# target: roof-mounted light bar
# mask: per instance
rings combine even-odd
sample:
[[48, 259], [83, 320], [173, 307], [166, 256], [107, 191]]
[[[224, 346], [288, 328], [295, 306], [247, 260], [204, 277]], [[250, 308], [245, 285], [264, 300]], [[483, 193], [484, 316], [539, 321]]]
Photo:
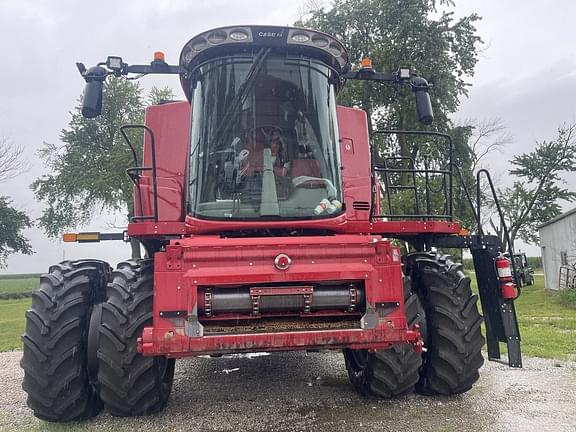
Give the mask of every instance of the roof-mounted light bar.
[[233, 26], [224, 27], [204, 32], [191, 39], [184, 47], [180, 56], [180, 66], [189, 70], [193, 68], [201, 54], [212, 48], [219, 47], [230, 47], [248, 45], [279, 47], [308, 47], [331, 57], [339, 68], [339, 72], [344, 73], [349, 69], [349, 59], [345, 47], [335, 38], [327, 34], [310, 29], [272, 26]]

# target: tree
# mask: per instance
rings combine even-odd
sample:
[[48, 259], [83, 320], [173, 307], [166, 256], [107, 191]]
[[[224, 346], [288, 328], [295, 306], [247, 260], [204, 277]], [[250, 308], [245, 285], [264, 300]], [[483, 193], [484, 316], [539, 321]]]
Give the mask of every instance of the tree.
[[492, 118], [483, 120], [468, 119], [462, 123], [471, 129], [470, 136], [467, 145], [469, 148], [471, 156], [471, 170], [474, 172], [484, 167], [483, 162], [488, 155], [495, 152], [502, 152], [504, 147], [512, 142], [512, 137], [508, 132], [506, 127], [501, 118]]
[[[363, 57], [371, 58], [376, 68], [385, 71], [396, 71], [400, 66], [413, 65], [422, 75], [434, 78], [434, 88], [430, 93], [436, 116], [436, 129], [447, 130], [451, 124], [447, 116], [458, 108], [460, 97], [467, 94], [466, 77], [472, 76], [478, 55], [478, 45], [482, 43], [473, 24], [481, 18], [475, 14], [456, 19], [451, 9], [454, 5], [453, 1], [417, 0], [402, 1], [364, 0], [334, 0], [328, 11], [311, 1], [309, 13], [295, 24], [318, 29], [334, 35], [344, 42], [349, 51], [351, 63], [358, 64]], [[358, 105], [367, 112], [372, 122], [370, 126], [400, 129], [421, 129], [415, 114], [414, 99], [409, 88], [402, 86], [383, 86], [373, 82], [349, 82], [340, 94], [340, 101], [349, 105]], [[402, 146], [402, 156], [408, 156], [417, 151], [417, 147], [410, 148]], [[445, 9], [439, 13], [436, 6], [439, 2]]]
[[[455, 214], [464, 227], [475, 229], [477, 225], [476, 216], [473, 212], [466, 196], [462, 183], [464, 184], [475, 206], [477, 193], [475, 173], [485, 167], [485, 160], [490, 154], [502, 152], [505, 146], [512, 142], [512, 138], [502, 120], [498, 118], [491, 118], [482, 120], [468, 119], [452, 129], [449, 133], [452, 137], [454, 146], [453, 155], [455, 168], [461, 172], [462, 179], [456, 178], [455, 183], [455, 191], [454, 200]], [[480, 191], [482, 202], [491, 200], [488, 184], [482, 183]], [[493, 212], [486, 214], [481, 214], [481, 225], [487, 224]], [[497, 178], [493, 178], [495, 185], [499, 183]]]
[[28, 164], [23, 159], [23, 148], [14, 144], [9, 138], [3, 137], [0, 140], [0, 183], [7, 181], [16, 177], [28, 169]]
[[[22, 230], [31, 227], [31, 222], [28, 216], [23, 212], [11, 207], [11, 202], [8, 196], [0, 196], [0, 267], [4, 267], [8, 256], [14, 253], [31, 254], [32, 249], [28, 239], [22, 235]], [[23, 152], [23, 148], [14, 144], [9, 138], [0, 138], [0, 183], [14, 178], [26, 170], [28, 166], [23, 160], [22, 156]]]
[[31, 222], [28, 216], [23, 212], [15, 209], [10, 206], [11, 203], [8, 197], [0, 196], [0, 267], [4, 267], [8, 256], [13, 253], [32, 254], [32, 249], [28, 239], [20, 231], [31, 227]]
[[[466, 79], [473, 75], [478, 58], [478, 49], [482, 42], [476, 31], [474, 23], [481, 18], [475, 14], [456, 19], [452, 10], [454, 5], [453, 1], [417, 0], [396, 1], [384, 0], [333, 0], [328, 10], [318, 6], [318, 1], [308, 1], [309, 10], [295, 25], [314, 28], [333, 35], [342, 41], [347, 48], [353, 65], [357, 65], [365, 57], [371, 58], [376, 69], [382, 71], [395, 71], [402, 66], [412, 65], [423, 76], [428, 77], [433, 86], [429, 93], [435, 114], [435, 130], [449, 133], [453, 128], [448, 116], [457, 110], [461, 96], [466, 96], [468, 85]], [[339, 102], [345, 105], [356, 105], [366, 111], [369, 119], [369, 132], [379, 129], [426, 130], [417, 120], [413, 91], [407, 86], [384, 85], [368, 81], [358, 81], [350, 80], [339, 94]], [[400, 169], [417, 168], [445, 169], [448, 158], [448, 148], [445, 142], [427, 137], [402, 135], [392, 136], [379, 134], [372, 137], [377, 166], [382, 166], [383, 159], [389, 156], [400, 156], [404, 159], [396, 159], [395, 166]], [[414, 208], [413, 193], [396, 193], [397, 208], [404, 210]], [[399, 174], [397, 182], [401, 186], [409, 186], [413, 181], [409, 172], [405, 171]], [[467, 205], [456, 207], [461, 214], [455, 215], [469, 222], [473, 216]], [[466, 177], [471, 177], [472, 162], [461, 166]], [[461, 134], [459, 142], [464, 144], [468, 142], [468, 138]], [[465, 157], [466, 149], [462, 148], [462, 153], [453, 155]]]
[[[119, 133], [120, 126], [131, 123], [138, 124], [142, 123], [145, 103], [140, 85], [136, 82], [112, 77], [104, 84], [102, 114], [94, 119], [87, 119], [81, 116], [81, 103], [75, 109], [67, 129], [61, 132], [62, 145], [46, 143], [40, 153], [47, 165], [51, 169], [51, 173], [34, 181], [31, 186], [37, 199], [45, 202], [47, 206], [39, 220], [40, 225], [50, 237], [56, 237], [66, 230], [89, 223], [93, 215], [105, 210], [126, 212], [128, 219], [134, 215], [132, 192], [132, 184], [124, 170], [133, 165], [131, 152]], [[152, 89], [148, 102], [153, 103], [174, 97], [170, 89]], [[132, 242], [132, 257], [140, 257], [139, 243]], [[133, 142], [142, 142], [142, 134], [135, 131], [130, 131]], [[142, 148], [136, 148], [140, 154]]]
[[[557, 137], [551, 141], [538, 142], [534, 151], [515, 156], [511, 162], [513, 166], [509, 173], [517, 178], [511, 187], [507, 187], [498, 191], [499, 199], [504, 215], [513, 248], [515, 240], [519, 238], [528, 243], [535, 243], [539, 242], [538, 231], [538, 226], [562, 213], [561, 201], [572, 202], [576, 200], [576, 193], [563, 186], [562, 174], [576, 171], [576, 124], [559, 127]], [[504, 243], [502, 226], [491, 219], [490, 224], [497, 234], [501, 238], [503, 249], [507, 251], [507, 247]]]

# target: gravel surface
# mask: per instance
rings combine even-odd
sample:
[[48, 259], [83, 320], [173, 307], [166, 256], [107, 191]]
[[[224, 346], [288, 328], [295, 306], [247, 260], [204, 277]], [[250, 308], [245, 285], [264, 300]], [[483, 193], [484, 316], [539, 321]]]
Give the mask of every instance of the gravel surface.
[[481, 372], [481, 379], [472, 390], [464, 395], [449, 398], [413, 396], [393, 401], [366, 400], [354, 393], [349, 385], [341, 353], [285, 353], [268, 355], [178, 360], [173, 391], [167, 408], [161, 415], [136, 418], [114, 418], [104, 412], [89, 422], [64, 425], [52, 425], [35, 419], [26, 405], [25, 394], [21, 389], [22, 371], [19, 366], [20, 352], [0, 353], [0, 430], [5, 431], [201, 431], [349, 431], [364, 430], [393, 431], [548, 431], [576, 431], [576, 364], [533, 358], [525, 359], [524, 369], [513, 370], [502, 365], [487, 362]]

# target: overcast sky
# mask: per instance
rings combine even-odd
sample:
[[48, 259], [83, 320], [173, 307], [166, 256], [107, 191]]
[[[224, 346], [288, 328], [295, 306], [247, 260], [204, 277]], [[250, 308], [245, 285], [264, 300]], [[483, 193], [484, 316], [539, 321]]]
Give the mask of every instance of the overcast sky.
[[[122, 1], [100, 0], [95, 2], [46, 0], [0, 0], [0, 38], [2, 50], [0, 66], [0, 137], [7, 137], [25, 147], [25, 155], [31, 167], [27, 173], [9, 182], [0, 184], [0, 195], [12, 196], [13, 205], [36, 218], [41, 214], [42, 206], [34, 200], [28, 184], [46, 171], [36, 153], [44, 141], [57, 143], [61, 129], [67, 126], [71, 111], [83, 89], [83, 81], [75, 67], [76, 60], [91, 66], [111, 55], [120, 55], [129, 63], [148, 63], [154, 50], [163, 50], [169, 63], [176, 63], [183, 44], [196, 34], [214, 27], [237, 24], [263, 24], [290, 25], [298, 18], [301, 1], [251, 0], [170, 1], [166, 0], [145, 1], [139, 0]], [[501, 117], [514, 139], [503, 154], [491, 159], [491, 169], [504, 176], [510, 155], [531, 150], [537, 140], [552, 139], [559, 124], [576, 122], [576, 58], [575, 1], [496, 0], [468, 1], [458, 0], [457, 15], [478, 12], [484, 18], [477, 26], [485, 43], [468, 99], [463, 101], [455, 119], [473, 118], [478, 119]], [[32, 257], [13, 255], [2, 273], [43, 272], [51, 264], [64, 258], [95, 257], [115, 263], [129, 256], [129, 248], [117, 242], [96, 245], [82, 244], [65, 245], [49, 240], [38, 228], [26, 231], [36, 253]], [[154, 84], [167, 85], [180, 92], [177, 77], [155, 78], [146, 77], [140, 81], [146, 89]], [[120, 224], [120, 217], [103, 215], [87, 228], [105, 231], [114, 223]], [[576, 190], [576, 181], [570, 178], [571, 188]], [[530, 248], [529, 252], [538, 253], [538, 248]]]

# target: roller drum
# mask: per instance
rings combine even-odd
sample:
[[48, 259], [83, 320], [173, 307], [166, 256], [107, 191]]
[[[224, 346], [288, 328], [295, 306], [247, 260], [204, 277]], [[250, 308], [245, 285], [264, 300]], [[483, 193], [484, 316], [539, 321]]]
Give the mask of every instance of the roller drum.
[[[259, 313], [297, 312], [314, 312], [326, 310], [351, 311], [360, 311], [363, 307], [365, 302], [364, 289], [349, 285], [342, 285], [338, 286], [323, 286], [315, 287], [312, 294], [308, 297], [311, 303], [307, 305], [306, 296], [302, 294], [278, 295], [266, 295], [258, 296], [257, 303], [257, 309]], [[250, 287], [243, 287], [239, 288], [213, 288], [198, 295], [198, 311], [200, 316], [236, 313], [241, 314], [250, 314], [254, 312], [254, 297], [250, 295]]]

